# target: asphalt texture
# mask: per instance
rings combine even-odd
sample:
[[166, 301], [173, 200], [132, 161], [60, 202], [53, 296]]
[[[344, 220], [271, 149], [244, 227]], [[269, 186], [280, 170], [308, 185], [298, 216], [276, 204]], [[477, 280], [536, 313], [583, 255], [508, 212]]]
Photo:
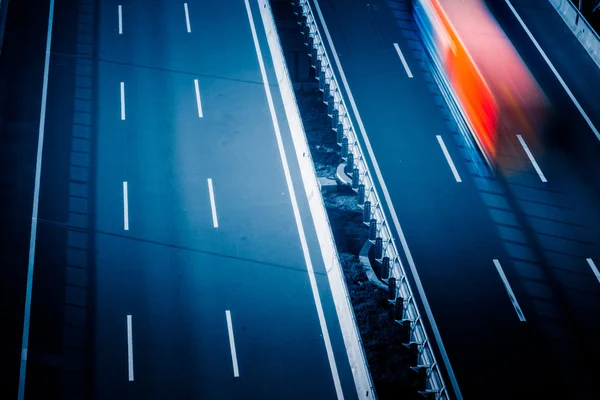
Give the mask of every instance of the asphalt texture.
[[[509, 399], [557, 397], [574, 398], [591, 394], [599, 371], [600, 349], [596, 339], [600, 330], [600, 285], [586, 259], [600, 260], [600, 193], [600, 143], [506, 4], [493, 1], [492, 12], [527, 64], [552, 104], [552, 117], [545, 135], [532, 139], [529, 148], [549, 182], [542, 182], [515, 136], [502, 137], [501, 166], [495, 175], [481, 169], [481, 159], [459, 133], [430, 72], [431, 65], [413, 20], [410, 1], [309, 0], [314, 11], [319, 4], [412, 255], [464, 399]], [[515, 8], [597, 128], [600, 124], [597, 97], [600, 72], [547, 1], [513, 1]], [[520, 321], [493, 261], [498, 259], [526, 319]], [[457, 183], [435, 135], [441, 136], [463, 182]], [[414, 77], [409, 78], [392, 43], [398, 44]], [[317, 16], [321, 35], [325, 31]], [[438, 352], [438, 363], [445, 364]], [[366, 142], [359, 136], [363, 150]]]
[[[338, 398], [290, 198], [244, 0], [187, 2], [190, 29], [188, 33], [184, 3], [162, 0], [140, 1], [55, 0], [49, 71], [27, 361], [25, 398], [144, 398], [277, 399]], [[10, 3], [1, 63], [2, 77], [2, 288], [6, 336], [2, 398], [17, 398], [18, 378], [38, 136], [49, 6], [29, 0]], [[357, 398], [355, 386], [283, 107], [257, 3], [252, 0], [251, 7], [298, 204], [344, 398]], [[235, 375], [226, 310], [230, 311], [239, 377]], [[197, 78], [203, 118], [199, 117], [195, 85]], [[123, 31], [119, 33], [119, 5]]]

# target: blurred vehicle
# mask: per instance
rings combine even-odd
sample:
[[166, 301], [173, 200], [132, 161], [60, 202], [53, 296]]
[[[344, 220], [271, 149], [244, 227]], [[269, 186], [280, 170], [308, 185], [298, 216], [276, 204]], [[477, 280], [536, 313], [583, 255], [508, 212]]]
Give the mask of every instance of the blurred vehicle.
[[413, 0], [413, 11], [415, 19], [435, 68], [441, 73], [443, 80], [478, 146], [489, 165], [493, 167], [497, 166], [501, 138], [521, 134], [532, 147], [537, 143], [537, 135], [542, 131], [549, 105], [543, 92], [519, 55], [482, 0]]

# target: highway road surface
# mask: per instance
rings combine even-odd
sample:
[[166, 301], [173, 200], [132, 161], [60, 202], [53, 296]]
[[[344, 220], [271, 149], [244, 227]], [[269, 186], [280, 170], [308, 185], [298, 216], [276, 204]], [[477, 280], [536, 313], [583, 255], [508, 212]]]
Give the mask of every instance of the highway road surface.
[[[57, 0], [43, 3], [26, 0], [11, 4], [2, 64], [8, 94], [3, 99], [3, 142], [17, 142], [23, 159], [3, 158], [3, 183], [3, 221], [9, 222], [15, 238], [3, 238], [3, 278], [16, 275], [15, 292], [23, 294], [13, 318], [22, 328], [12, 333], [10, 370], [2, 398], [191, 399], [352, 399], [358, 397], [302, 182], [258, 7], [257, 1], [85, 0]], [[43, 143], [43, 152], [37, 153], [37, 142]]]
[[[362, 148], [367, 150], [366, 134], [375, 158], [369, 157], [371, 168], [376, 160], [381, 172], [379, 191], [387, 188], [407, 243], [402, 261], [406, 269], [414, 262], [446, 351], [438, 353], [438, 362], [456, 377], [446, 381], [459, 399], [583, 398], [590, 395], [599, 376], [600, 286], [597, 269], [600, 264], [600, 156], [599, 113], [600, 72], [546, 1], [493, 2], [493, 12], [523, 57], [555, 108], [552, 129], [536, 143], [529, 143], [517, 134], [501, 138], [507, 144], [500, 156], [518, 167], [500, 169], [495, 175], [482, 168], [482, 160], [459, 133], [430, 72], [430, 67], [411, 14], [409, 1], [309, 0], [330, 54], [336, 53], [339, 60], [333, 66], [338, 78], [343, 73], [348, 83], [341, 88], [347, 101], [352, 97], [359, 113], [352, 112], [354, 127], [365, 126], [360, 135]], [[532, 43], [531, 34], [544, 54]], [[396, 230], [397, 245], [402, 245]]]

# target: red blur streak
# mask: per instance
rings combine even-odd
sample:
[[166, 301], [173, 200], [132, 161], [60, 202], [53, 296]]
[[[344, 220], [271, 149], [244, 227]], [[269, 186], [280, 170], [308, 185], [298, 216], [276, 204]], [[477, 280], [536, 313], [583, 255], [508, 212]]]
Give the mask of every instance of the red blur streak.
[[442, 55], [449, 80], [474, 131], [481, 145], [491, 161], [495, 163], [499, 137], [501, 133], [527, 135], [532, 141], [540, 128], [546, 106], [546, 100], [539, 86], [506, 36], [481, 0], [430, 0], [442, 24], [454, 46], [454, 50], [440, 43], [438, 49], [446, 49]]
[[433, 0], [432, 4], [455, 48], [447, 47], [447, 51], [442, 56], [450, 82], [456, 93], [470, 123], [482, 146], [492, 162], [495, 160], [496, 148], [495, 144], [496, 138], [498, 114], [497, 107], [491, 92], [484, 83], [484, 79], [476, 68], [473, 61], [467, 52], [438, 0]]

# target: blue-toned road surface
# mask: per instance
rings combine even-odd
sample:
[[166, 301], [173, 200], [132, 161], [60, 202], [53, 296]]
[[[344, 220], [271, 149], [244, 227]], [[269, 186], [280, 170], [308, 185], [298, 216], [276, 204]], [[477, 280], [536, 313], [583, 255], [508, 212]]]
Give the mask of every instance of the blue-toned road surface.
[[[249, 1], [287, 158], [308, 248], [304, 254], [288, 188], [245, 0], [208, 1], [128, 0], [118, 1], [56, 0], [50, 61], [45, 131], [25, 398], [166, 399], [353, 399], [358, 397], [276, 79], [257, 1]], [[29, 27], [45, 38], [49, 10], [35, 8], [34, 1], [24, 1], [18, 18], [28, 19], [27, 5], [39, 15], [40, 24]], [[316, 307], [322, 306], [336, 367], [333, 373]], [[311, 257], [321, 302], [317, 306], [305, 259]], [[31, 115], [39, 117], [40, 91], [31, 91]], [[26, 207], [12, 208], [26, 224], [31, 219], [31, 202]], [[27, 253], [24, 246], [13, 268], [26, 271]], [[38, 122], [32, 117], [26, 131], [36, 143]], [[16, 398], [16, 384], [12, 378], [6, 398]], [[43, 68], [22, 78], [41, 80]], [[40, 45], [36, 61], [43, 63], [44, 50]], [[339, 376], [341, 392], [337, 393], [334, 381]], [[231, 313], [231, 330], [226, 320], [226, 309]], [[4, 49], [15, 53], [13, 42]], [[20, 39], [11, 33], [6, 39]]]
[[[480, 171], [480, 159], [459, 134], [432, 75], [424, 47], [414, 24], [409, 1], [309, 0], [330, 55], [332, 50], [325, 33], [325, 22], [389, 193], [464, 399], [579, 398], [591, 394], [599, 375], [600, 285], [587, 259], [600, 265], [600, 143], [506, 4], [496, 1], [492, 10], [537, 79], [554, 107], [553, 126], [539, 144], [528, 146], [548, 182], [542, 182], [516, 135], [504, 137], [502, 160], [518, 160], [519, 170], [499, 169], [496, 179]], [[513, 4], [593, 122], [600, 127], [597, 95], [600, 91], [600, 72], [547, 1], [520, 0]], [[521, 322], [493, 260], [500, 264], [526, 320]], [[436, 136], [440, 135], [462, 182], [457, 182]], [[397, 43], [413, 76], [409, 77], [393, 44]], [[358, 116], [352, 115], [354, 125], [358, 130]], [[334, 62], [333, 68], [340, 77], [340, 67]], [[443, 357], [438, 353], [438, 363], [445, 365]], [[404, 268], [409, 269], [409, 262], [403, 257]], [[347, 102], [350, 94], [342, 87]], [[367, 145], [359, 134], [363, 150]]]

